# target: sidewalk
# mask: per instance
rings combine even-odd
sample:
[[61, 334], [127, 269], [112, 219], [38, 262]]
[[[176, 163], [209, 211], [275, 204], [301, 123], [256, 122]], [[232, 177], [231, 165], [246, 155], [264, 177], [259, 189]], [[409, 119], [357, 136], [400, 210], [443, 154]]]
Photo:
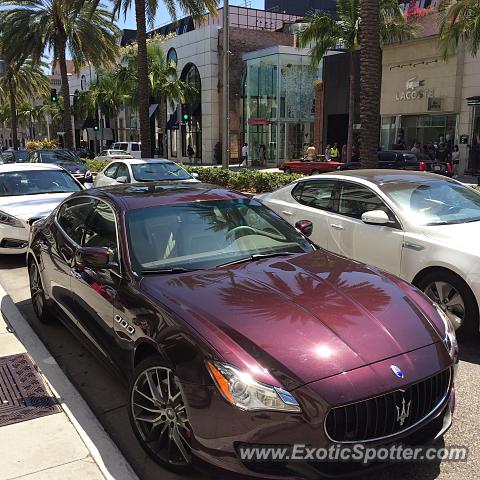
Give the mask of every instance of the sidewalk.
[[[0, 382], [0, 418], [6, 418], [5, 412], [18, 411], [19, 405], [57, 402], [61, 406], [53, 408], [51, 413], [32, 419], [25, 419], [16, 423], [0, 424], [0, 447], [2, 451], [0, 465], [0, 480], [24, 479], [29, 480], [77, 480], [139, 480], [111, 439], [103, 429], [86, 404], [40, 341], [4, 290], [0, 285]], [[15, 371], [12, 367], [13, 359], [5, 368], [6, 356], [15, 359], [17, 354], [27, 354], [40, 373], [40, 379], [34, 374], [22, 376], [22, 383], [13, 383], [9, 372]], [[37, 378], [37, 387], [42, 379], [46, 386], [43, 396], [36, 398], [39, 388], [35, 389], [35, 394], [23, 397], [22, 401], [16, 402], [14, 392], [28, 391], [23, 381], [27, 376]]]

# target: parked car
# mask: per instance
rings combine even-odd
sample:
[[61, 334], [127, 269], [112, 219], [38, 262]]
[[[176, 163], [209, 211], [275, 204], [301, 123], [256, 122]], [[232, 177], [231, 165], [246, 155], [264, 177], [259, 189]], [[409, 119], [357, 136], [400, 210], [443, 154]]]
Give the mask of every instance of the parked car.
[[116, 150], [106, 149], [108, 150], [104, 150], [98, 154], [95, 158], [97, 160], [103, 160], [108, 161], [126, 159], [130, 158], [134, 158], [134, 157], [125, 151], [121, 150]]
[[27, 161], [33, 163], [45, 163], [58, 165], [64, 168], [78, 180], [82, 183], [92, 183], [93, 179], [91, 171], [86, 166], [84, 162], [78, 157], [73, 154], [72, 151], [64, 149], [54, 149], [52, 150], [38, 150], [30, 152]]
[[[433, 161], [428, 157], [422, 154], [418, 154], [408, 151], [400, 150], [396, 151], [393, 150], [389, 151], [378, 151], [378, 162], [377, 167], [383, 169], [411, 170], [435, 173], [450, 177], [454, 176], [451, 162], [443, 162]], [[363, 168], [360, 162], [351, 162], [349, 163], [341, 164], [338, 169], [343, 170], [361, 169]]]
[[20, 164], [8, 164], [0, 165], [0, 254], [25, 254], [29, 238], [30, 226], [33, 222], [50, 214], [53, 209], [63, 200], [73, 192], [77, 192], [83, 189], [82, 185], [61, 167], [52, 165], [35, 165], [27, 163]]
[[456, 181], [428, 173], [376, 170], [360, 170], [349, 172], [338, 172], [310, 178], [295, 182], [274, 192], [258, 196], [259, 200], [293, 224], [303, 218], [314, 223], [313, 241], [323, 248], [359, 261], [371, 264], [397, 275], [417, 286], [444, 309], [455, 327], [466, 336], [479, 333], [480, 271], [480, 251], [475, 240], [480, 234], [480, 193]]
[[8, 150], [0, 153], [0, 163], [4, 164], [17, 163], [21, 163], [26, 162], [29, 152], [26, 150]]
[[282, 163], [278, 168], [285, 173], [301, 173], [310, 175], [317, 174], [334, 171], [338, 169], [343, 165], [341, 162], [333, 161], [315, 161], [300, 160], [296, 161], [290, 161]]
[[[27, 258], [33, 306], [40, 321], [50, 321], [55, 314], [77, 331], [78, 338], [87, 341], [129, 381], [128, 409], [131, 425], [142, 446], [159, 464], [181, 471], [191, 466], [194, 457], [242, 474], [266, 475], [269, 466], [240, 459], [239, 447], [257, 445], [290, 445], [300, 442], [316, 448], [354, 442], [386, 446], [396, 442], [427, 443], [440, 437], [450, 427], [454, 402], [454, 378], [457, 353], [455, 334], [447, 315], [418, 290], [394, 276], [314, 247], [301, 232], [311, 234], [311, 223], [299, 221], [297, 230], [269, 209], [239, 193], [204, 184], [145, 183], [86, 190], [67, 199], [45, 220], [34, 224]], [[293, 475], [288, 466], [279, 464], [274, 472]], [[325, 464], [314, 464], [320, 471]]]
[[84, 148], [79, 148], [77, 149], [71, 150], [74, 155], [80, 158], [92, 159], [96, 156], [95, 155], [91, 150]]
[[196, 180], [197, 174], [191, 174], [179, 165], [169, 160], [161, 159], [126, 159], [121, 161], [115, 161], [106, 166], [101, 172], [97, 174], [94, 184], [97, 187], [122, 183], [141, 182], [162, 181], [199, 182]]
[[139, 142], [116, 142], [111, 145], [111, 149], [116, 150], [121, 150], [125, 151], [133, 157], [136, 158], [141, 158], [141, 143]]

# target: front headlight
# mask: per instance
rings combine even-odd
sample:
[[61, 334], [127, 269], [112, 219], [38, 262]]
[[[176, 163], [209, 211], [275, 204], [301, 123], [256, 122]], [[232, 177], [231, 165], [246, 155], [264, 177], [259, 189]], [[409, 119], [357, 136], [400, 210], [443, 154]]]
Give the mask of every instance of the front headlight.
[[19, 219], [6, 213], [2, 211], [0, 211], [0, 224], [8, 225], [9, 226], [19, 228], [25, 228], [25, 227]]
[[456, 357], [458, 350], [458, 345], [456, 337], [455, 330], [452, 323], [446, 313], [435, 303], [435, 306], [439, 315], [443, 321], [445, 328], [445, 334], [444, 332], [443, 342], [449, 353], [452, 358]]
[[241, 371], [229, 365], [217, 362], [207, 362], [207, 366], [218, 388], [226, 400], [230, 403], [242, 409], [251, 411], [266, 410], [274, 410], [288, 412], [300, 413], [301, 411], [299, 404], [292, 394], [280, 388], [259, 383], [249, 374]]

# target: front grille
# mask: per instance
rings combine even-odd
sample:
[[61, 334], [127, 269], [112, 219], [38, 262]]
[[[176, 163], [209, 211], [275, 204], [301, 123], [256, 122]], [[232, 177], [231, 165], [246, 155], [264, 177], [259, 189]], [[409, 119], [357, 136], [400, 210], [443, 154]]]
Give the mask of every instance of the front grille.
[[407, 430], [427, 417], [442, 404], [449, 390], [451, 373], [449, 368], [440, 373], [423, 381], [409, 386], [404, 390], [399, 390], [352, 404], [332, 409], [328, 414], [325, 423], [325, 430], [330, 439], [337, 442], [361, 442], [374, 440], [395, 435]]

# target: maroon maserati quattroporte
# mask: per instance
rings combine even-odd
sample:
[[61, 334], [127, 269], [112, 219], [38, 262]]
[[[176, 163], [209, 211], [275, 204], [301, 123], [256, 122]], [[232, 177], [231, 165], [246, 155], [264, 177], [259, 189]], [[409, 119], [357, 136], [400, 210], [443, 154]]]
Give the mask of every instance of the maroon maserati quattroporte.
[[[129, 382], [129, 414], [133, 430], [144, 449], [161, 464], [176, 470], [187, 468], [198, 458], [237, 473], [271, 478], [294, 474], [289, 464], [268, 464], [242, 460], [238, 451], [246, 446], [306, 444], [315, 447], [352, 444], [387, 445], [396, 442], [424, 444], [442, 436], [449, 427], [454, 406], [454, 373], [457, 360], [457, 343], [447, 316], [419, 291], [395, 277], [316, 248], [307, 238], [312, 224], [303, 220], [295, 229], [268, 208], [236, 192], [201, 184], [151, 184], [108, 187], [79, 192], [66, 199], [48, 218], [33, 225], [28, 253], [28, 265], [33, 305], [40, 320], [46, 322], [57, 316], [88, 342]], [[318, 463], [304, 467], [320, 472], [333, 466]]]

